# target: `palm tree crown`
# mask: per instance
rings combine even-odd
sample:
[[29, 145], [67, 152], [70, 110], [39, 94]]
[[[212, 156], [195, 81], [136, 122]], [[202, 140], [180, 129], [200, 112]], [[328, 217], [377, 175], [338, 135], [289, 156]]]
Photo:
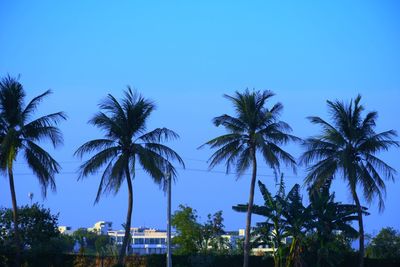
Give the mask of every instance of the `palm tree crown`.
[[177, 160], [180, 164], [184, 164], [182, 160], [178, 154], [170, 148], [160, 143], [171, 139], [175, 139], [179, 136], [174, 132], [166, 128], [158, 128], [146, 133], [146, 123], [150, 115], [155, 108], [154, 103], [133, 92], [129, 87], [125, 93], [125, 97], [120, 103], [110, 94], [99, 106], [102, 111], [99, 112], [88, 122], [104, 131], [105, 138], [92, 140], [85, 143], [74, 153], [81, 157], [87, 153], [98, 152], [84, 163], [80, 168], [80, 178], [96, 173], [102, 166], [106, 165], [102, 175], [98, 191], [95, 202], [99, 201], [101, 194], [111, 192], [117, 193], [126, 176], [124, 169], [128, 166], [134, 178], [136, 161], [138, 161], [145, 172], [149, 174], [157, 184], [161, 183], [165, 177], [166, 170], [171, 171], [172, 176], [176, 176], [176, 170], [170, 160]]
[[25, 93], [22, 86], [17, 79], [7, 76], [0, 81], [0, 169], [5, 172], [12, 170], [14, 162], [19, 152], [22, 152], [25, 159], [28, 165], [37, 177], [44, 196], [46, 195], [48, 186], [54, 191], [56, 187], [54, 178], [55, 174], [60, 170], [60, 166], [51, 156], [51, 155], [38, 145], [39, 141], [50, 140], [54, 147], [62, 143], [63, 139], [60, 131], [56, 126], [60, 121], [66, 119], [66, 115], [62, 112], [52, 113], [32, 120], [33, 114], [42, 100], [52, 92], [49, 90], [38, 96], [33, 98], [26, 106], [24, 105]]
[[279, 145], [283, 145], [291, 141], [296, 141], [300, 139], [288, 133], [293, 129], [286, 123], [278, 119], [283, 109], [283, 105], [280, 103], [273, 105], [271, 109], [265, 108], [266, 102], [275, 94], [270, 91], [255, 91], [251, 92], [247, 89], [244, 93], [236, 92], [234, 96], [224, 95], [224, 97], [231, 101], [235, 109], [236, 117], [225, 114], [213, 119], [213, 123], [217, 127], [221, 125], [227, 130], [228, 134], [217, 137], [205, 143], [213, 149], [217, 148], [217, 150], [210, 158], [210, 169], [226, 160], [226, 170], [229, 174], [232, 165], [236, 165], [236, 172], [238, 176], [242, 175], [245, 170], [249, 168], [253, 160], [252, 153], [261, 152], [267, 165], [274, 169], [279, 169], [281, 160], [295, 169], [296, 163], [295, 159], [288, 153], [282, 149]]
[[313, 185], [316, 189], [322, 187], [326, 182], [334, 177], [341, 177], [346, 180], [350, 189], [355, 190], [359, 185], [363, 190], [363, 195], [369, 204], [377, 196], [380, 210], [383, 210], [384, 206], [385, 185], [384, 178], [393, 180], [396, 173], [395, 169], [391, 167], [375, 155], [381, 151], [386, 151], [392, 146], [399, 146], [399, 143], [392, 138], [397, 137], [396, 131], [392, 130], [379, 133], [375, 133], [376, 120], [378, 116], [377, 112], [370, 112], [362, 119], [362, 113], [364, 108], [360, 103], [361, 97], [359, 94], [355, 99], [348, 104], [338, 101], [333, 102], [327, 101], [333, 124], [331, 124], [319, 117], [308, 117], [311, 122], [322, 127], [322, 134], [318, 136], [309, 138], [303, 143], [306, 151], [301, 158], [301, 162], [307, 165], [314, 164], [308, 167], [308, 174], [305, 179], [305, 183]]

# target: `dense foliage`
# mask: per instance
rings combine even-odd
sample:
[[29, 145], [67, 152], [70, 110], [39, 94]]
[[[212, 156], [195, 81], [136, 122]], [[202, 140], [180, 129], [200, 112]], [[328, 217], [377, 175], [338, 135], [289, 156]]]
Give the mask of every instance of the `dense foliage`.
[[389, 227], [385, 227], [387, 228], [382, 228], [380, 232], [374, 237], [373, 237], [371, 241], [367, 247], [366, 252], [367, 257], [382, 259], [391, 259], [395, 258], [400, 259], [400, 235], [399, 231], [395, 230], [396, 229]]
[[103, 254], [107, 253], [115, 248], [111, 242], [110, 238], [106, 235], [101, 235], [95, 232], [89, 231], [85, 228], [80, 228], [73, 232], [72, 236], [73, 240], [79, 244], [80, 251], [86, 254]]
[[176, 235], [173, 239], [173, 242], [176, 246], [174, 253], [181, 255], [199, 253], [211, 253], [215, 254], [228, 253], [230, 247], [228, 242], [222, 236], [225, 232], [223, 222], [222, 211], [218, 211], [213, 215], [209, 214], [207, 217], [207, 221], [203, 224], [199, 222], [196, 210], [188, 206], [180, 205], [178, 210], [173, 214], [171, 223], [176, 230]]
[[[346, 247], [346, 243], [352, 238], [356, 238], [358, 235], [357, 231], [351, 226], [351, 222], [357, 219], [356, 215], [357, 209], [355, 205], [345, 205], [334, 201], [334, 194], [329, 194], [329, 185], [323, 186], [321, 191], [310, 190], [310, 203], [307, 207], [303, 205], [302, 197], [299, 190], [300, 186], [296, 183], [286, 195], [285, 191], [285, 187], [282, 174], [280, 181], [279, 188], [275, 196], [273, 196], [262, 182], [258, 181], [259, 188], [264, 200], [264, 205], [253, 205], [252, 209], [252, 213], [266, 217], [266, 221], [257, 224], [252, 233], [253, 239], [253, 248], [263, 244], [273, 248], [272, 253], [276, 267], [283, 266], [303, 266], [307, 254], [313, 254], [316, 259], [315, 266], [335, 266], [342, 260], [334, 253], [340, 248]], [[233, 207], [234, 210], [241, 212], [247, 212], [248, 204], [241, 204]], [[341, 236], [349, 239], [341, 240]]]
[[[20, 226], [20, 233], [21, 243], [24, 250], [32, 254], [51, 253], [59, 254], [69, 252], [72, 250], [73, 244], [73, 239], [67, 236], [61, 235], [58, 229], [58, 215], [51, 214], [50, 210], [43, 207], [38, 204], [34, 204], [31, 206], [23, 206], [18, 209], [19, 213], [18, 222]], [[13, 253], [14, 239], [14, 231], [13, 214], [12, 209], [2, 208], [0, 210], [0, 250], [4, 253]]]

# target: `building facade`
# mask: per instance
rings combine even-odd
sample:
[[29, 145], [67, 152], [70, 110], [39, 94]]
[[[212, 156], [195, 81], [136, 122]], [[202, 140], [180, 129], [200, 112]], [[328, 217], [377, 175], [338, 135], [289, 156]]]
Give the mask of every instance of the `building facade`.
[[100, 222], [96, 222], [93, 227], [89, 228], [87, 228], [88, 231], [98, 233], [96, 234], [103, 235], [107, 235], [108, 233], [108, 232], [112, 230], [112, 222], [102, 221], [98, 221]]
[[[131, 237], [127, 251], [128, 254], [146, 255], [151, 254], [166, 254], [167, 250], [167, 231], [159, 230], [152, 228], [140, 227], [138, 228], [131, 228], [130, 233]], [[112, 230], [112, 222], [100, 221], [95, 223], [93, 227], [86, 229], [89, 231], [94, 232], [100, 235], [108, 235], [110, 238], [112, 243], [118, 246], [122, 245], [125, 232], [124, 230]], [[229, 231], [220, 236], [227, 241], [224, 246], [228, 249], [237, 248], [244, 238], [245, 233], [244, 229], [240, 229], [237, 231]], [[252, 254], [257, 255], [263, 255], [266, 253], [270, 253], [274, 251], [274, 249], [268, 245], [261, 245], [252, 249]], [[59, 231], [64, 234], [72, 234], [71, 227], [64, 226], [60, 226]], [[284, 241], [284, 243], [290, 244], [292, 239], [288, 236]], [[172, 232], [172, 237], [175, 235]]]
[[[165, 254], [167, 247], [166, 243], [167, 241], [167, 235], [166, 231], [162, 231], [151, 228], [142, 228], [131, 228], [131, 236], [129, 253], [141, 255], [154, 254]], [[114, 244], [118, 245], [122, 245], [123, 239], [125, 234], [125, 230], [120, 230], [116, 231], [112, 230], [107, 233], [110, 238]]]

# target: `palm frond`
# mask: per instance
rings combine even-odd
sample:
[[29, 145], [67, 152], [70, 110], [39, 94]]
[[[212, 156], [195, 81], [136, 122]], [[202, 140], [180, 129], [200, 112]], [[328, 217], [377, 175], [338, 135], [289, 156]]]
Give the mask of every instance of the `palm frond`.
[[112, 177], [111, 176], [111, 172], [113, 165], [113, 161], [109, 161], [109, 162], [106, 168], [105, 168], [101, 177], [98, 189], [94, 203], [95, 204], [96, 204], [100, 201], [101, 195], [107, 193], [108, 189], [107, 185], [109, 184], [109, 180], [114, 178]]
[[146, 128], [146, 122], [151, 113], [155, 110], [155, 105], [152, 101], [145, 99], [139, 95], [136, 102], [127, 101], [127, 102], [123, 104], [126, 115], [128, 120], [127, 129], [131, 137], [135, 134], [141, 134], [145, 132]]
[[18, 83], [18, 78], [14, 78], [8, 75], [0, 80], [0, 115], [6, 122], [9, 127], [15, 127], [21, 124], [21, 117], [25, 94], [22, 84]]
[[234, 141], [238, 141], [243, 143], [247, 141], [248, 140], [248, 136], [235, 133], [229, 133], [212, 139], [199, 147], [197, 148], [200, 149], [204, 147], [204, 146], [209, 145], [211, 149], [212, 148], [217, 148], [228, 144]]
[[[223, 146], [213, 153], [209, 160], [209, 167], [210, 169], [221, 163], [223, 161], [230, 158], [237, 151], [241, 149], [241, 141], [239, 140], [235, 140]], [[229, 169], [228, 165], [227, 167], [228, 171]]]
[[[168, 164], [169, 163], [167, 159], [150, 149], [137, 145], [135, 148], [138, 161], [141, 165], [142, 166], [144, 171], [148, 173], [153, 179], [155, 183], [160, 184], [163, 180], [165, 177], [165, 171], [164, 173], [165, 168]], [[174, 170], [173, 166], [171, 171], [175, 171]]]
[[155, 143], [153, 142], [159, 143], [168, 141], [172, 140], [176, 140], [179, 139], [179, 135], [175, 132], [169, 129], [165, 128], [157, 128], [152, 131], [146, 133], [139, 137], [137, 139], [147, 143]]
[[172, 149], [165, 145], [158, 143], [146, 143], [142, 144], [146, 149], [150, 150], [159, 155], [165, 158], [166, 160], [171, 161], [177, 161], [184, 169], [185, 167], [185, 165], [183, 160], [179, 155], [179, 154]]
[[242, 133], [246, 131], [247, 127], [248, 126], [239, 119], [225, 114], [214, 118], [213, 121], [214, 125], [218, 127], [218, 126], [222, 125], [223, 126], [231, 132], [234, 133]]
[[77, 157], [81, 158], [85, 155], [83, 154], [91, 153], [95, 151], [99, 151], [105, 149], [118, 146], [115, 142], [115, 141], [108, 139], [96, 139], [87, 142], [82, 145], [74, 152], [74, 156], [79, 156]]
[[383, 172], [383, 174], [386, 178], [391, 180], [394, 181], [397, 171], [382, 160], [370, 154], [369, 154], [365, 156], [365, 160], [367, 167], [367, 168], [372, 169], [377, 173], [378, 172], [374, 170], [377, 169], [382, 172]]
[[400, 145], [398, 141], [393, 140], [394, 137], [397, 137], [397, 133], [393, 130], [389, 130], [381, 133], [375, 134], [372, 135], [367, 137], [363, 136], [363, 137], [364, 138], [360, 139], [359, 146], [360, 152], [365, 153], [376, 153], [383, 150], [386, 151], [391, 147], [399, 147]]
[[108, 179], [108, 182], [105, 188], [108, 192], [113, 192], [114, 194], [118, 193], [119, 189], [120, 189], [121, 185], [125, 179], [131, 179], [131, 177], [128, 177], [126, 172], [128, 167], [129, 167], [129, 163], [130, 155], [126, 153], [121, 153], [118, 157], [114, 162], [110, 173], [110, 179]]
[[[233, 164], [233, 158], [232, 158], [235, 154], [236, 165], [236, 173], [237, 179], [241, 176], [242, 176], [245, 171], [250, 167], [250, 165], [253, 161], [253, 159], [251, 155], [252, 152], [250, 148], [246, 148], [242, 149], [239, 147], [236, 151], [233, 151], [233, 152], [226, 162], [227, 172], [228, 173], [231, 164]], [[235, 153], [237, 150], [237, 155], [236, 157]]]
[[99, 108], [107, 113], [110, 113], [112, 118], [114, 118], [114, 120], [119, 121], [122, 125], [126, 124], [127, 120], [124, 110], [118, 101], [113, 95], [109, 94], [108, 94], [106, 98], [102, 100], [99, 104]]
[[90, 119], [88, 123], [99, 128], [105, 132], [106, 136], [107, 137], [111, 139], [118, 139], [125, 135], [124, 134], [122, 127], [118, 122], [111, 117], [107, 116], [106, 114], [102, 112], [98, 112]]
[[37, 107], [44, 99], [46, 97], [52, 93], [52, 91], [50, 90], [48, 90], [38, 96], [35, 97], [30, 101], [22, 112], [22, 121], [25, 121], [29, 119], [32, 114], [37, 108]]
[[371, 174], [365, 166], [361, 165], [362, 166], [357, 166], [358, 172], [360, 177], [359, 177], [358, 181], [361, 185], [363, 190], [363, 193], [364, 197], [368, 203], [371, 203], [374, 198], [377, 197], [378, 199], [378, 203], [379, 211], [383, 211], [384, 209], [384, 196], [386, 193], [386, 188], [384, 182], [376, 172], [373, 172], [371, 176]]
[[275, 168], [277, 168], [279, 171], [280, 166], [280, 162], [283, 162], [286, 166], [291, 167], [294, 173], [296, 173], [296, 164], [297, 164], [295, 159], [292, 155], [285, 151], [274, 143], [268, 143], [268, 146], [270, 150], [279, 160], [278, 160], [276, 165], [270, 167]]
[[24, 138], [34, 141], [50, 140], [54, 147], [55, 147], [63, 143], [63, 139], [61, 131], [55, 126], [62, 120], [66, 120], [67, 118], [64, 112], [58, 112], [52, 114], [46, 115], [34, 120], [22, 127], [21, 131]]
[[334, 159], [332, 158], [327, 158], [325, 159], [320, 161], [314, 165], [307, 168], [307, 172], [308, 172], [304, 180], [305, 184], [310, 185], [315, 188], [320, 188], [325, 185], [327, 181], [328, 181], [333, 178], [335, 174], [338, 170], [338, 165]]
[[117, 157], [119, 153], [119, 148], [117, 147], [109, 147], [92, 156], [91, 158], [82, 164], [79, 168], [79, 175], [78, 179], [82, 179], [87, 176], [96, 173], [103, 165]]
[[25, 146], [24, 152], [25, 152], [24, 156], [29, 166], [37, 177], [38, 177], [40, 186], [41, 186], [43, 196], [46, 196], [47, 188], [50, 187], [54, 192], [56, 189], [55, 179], [55, 174], [58, 173], [61, 167], [50, 155], [49, 153], [35, 143], [30, 141], [26, 141], [24, 146]]

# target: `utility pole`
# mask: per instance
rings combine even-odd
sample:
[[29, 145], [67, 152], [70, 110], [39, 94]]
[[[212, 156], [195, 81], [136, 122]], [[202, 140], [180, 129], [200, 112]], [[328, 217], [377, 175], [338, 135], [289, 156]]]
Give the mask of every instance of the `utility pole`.
[[34, 194], [35, 193], [29, 192], [28, 194], [28, 198], [29, 196], [31, 206], [32, 206], [32, 202]]
[[172, 267], [171, 248], [171, 202], [171, 173], [172, 172], [168, 171], [166, 176], [167, 180], [167, 267]]

